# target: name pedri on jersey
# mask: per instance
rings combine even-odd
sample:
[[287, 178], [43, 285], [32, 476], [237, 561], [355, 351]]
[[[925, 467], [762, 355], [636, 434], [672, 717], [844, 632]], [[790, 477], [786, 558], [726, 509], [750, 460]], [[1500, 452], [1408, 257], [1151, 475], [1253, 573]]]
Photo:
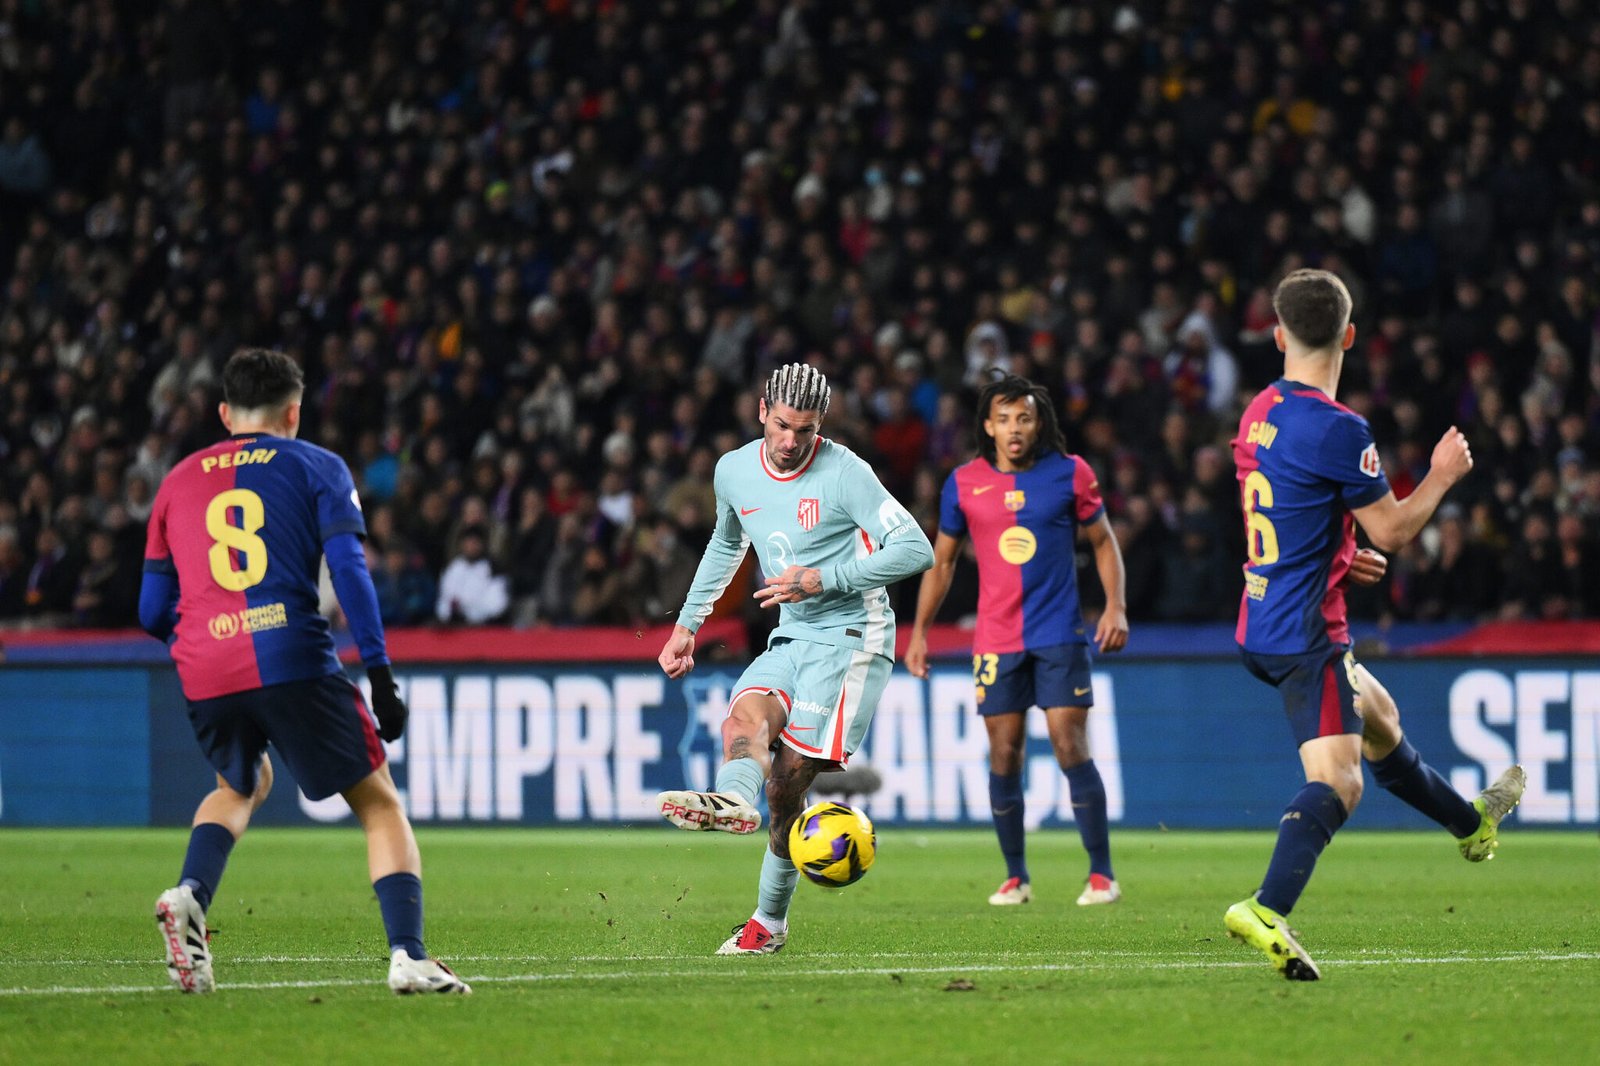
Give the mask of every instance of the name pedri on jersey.
[[1245, 411], [1232, 446], [1247, 529], [1247, 562], [1236, 640], [1246, 650], [1260, 654], [1298, 655], [1349, 645], [1349, 634], [1343, 584], [1356, 550], [1352, 510], [1371, 504], [1390, 492], [1367, 421], [1312, 386], [1281, 379], [1258, 394]]
[[172, 651], [186, 698], [200, 700], [290, 681], [318, 678], [341, 670], [327, 622], [318, 612], [318, 582], [324, 542], [340, 533], [366, 534], [353, 477], [339, 456], [308, 442], [265, 435], [238, 435], [188, 456], [167, 475], [157, 492], [148, 526], [145, 569], [176, 573], [179, 587], [178, 620]]
[[982, 457], [958, 467], [948, 477], [941, 496], [940, 529], [955, 538], [970, 533], [978, 563], [980, 591], [973, 650], [980, 654], [1001, 654], [1074, 643], [1087, 643], [1076, 582], [1076, 534], [1079, 526], [1096, 522], [1104, 510], [1097, 480], [1087, 462], [1076, 456], [1050, 453], [1019, 473], [1002, 473]]

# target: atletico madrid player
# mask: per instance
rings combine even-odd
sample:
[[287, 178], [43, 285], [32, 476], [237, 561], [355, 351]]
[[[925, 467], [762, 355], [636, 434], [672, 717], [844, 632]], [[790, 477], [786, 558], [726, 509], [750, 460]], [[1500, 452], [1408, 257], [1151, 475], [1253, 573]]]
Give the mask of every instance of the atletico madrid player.
[[923, 571], [932, 559], [927, 539], [908, 511], [886, 491], [867, 462], [819, 433], [832, 393], [825, 376], [812, 366], [793, 362], [771, 372], [758, 406], [763, 436], [723, 456], [715, 470], [716, 524], [675, 627], [657, 659], [669, 678], [680, 678], [694, 668], [695, 634], [753, 546], [767, 581], [754, 597], [766, 608], [779, 607], [780, 620], [767, 645], [736, 682], [723, 732], [723, 760], [711, 791], [670, 790], [657, 797], [662, 816], [683, 830], [750, 834], [760, 828], [759, 797], [764, 790], [771, 816], [755, 911], [716, 951], [725, 955], [773, 955], [787, 943], [789, 909], [799, 876], [789, 851], [789, 834], [818, 772], [840, 768], [862, 742], [893, 667], [896, 622], [884, 586]]

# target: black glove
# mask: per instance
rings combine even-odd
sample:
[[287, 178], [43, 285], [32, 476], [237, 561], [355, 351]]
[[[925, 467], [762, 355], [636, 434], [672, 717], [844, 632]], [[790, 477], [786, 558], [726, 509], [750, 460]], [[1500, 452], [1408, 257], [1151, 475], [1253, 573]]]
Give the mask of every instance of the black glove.
[[382, 665], [368, 668], [368, 676], [371, 683], [372, 709], [378, 723], [378, 734], [382, 740], [391, 742], [400, 738], [405, 730], [409, 715], [408, 708], [399, 695], [397, 685], [390, 666]]

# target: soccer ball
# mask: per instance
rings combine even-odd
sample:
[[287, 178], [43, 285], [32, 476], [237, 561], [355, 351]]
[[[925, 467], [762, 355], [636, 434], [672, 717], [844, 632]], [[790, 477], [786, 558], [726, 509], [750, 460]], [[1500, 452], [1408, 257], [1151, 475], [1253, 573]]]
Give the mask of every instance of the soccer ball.
[[813, 883], [830, 888], [844, 887], [861, 879], [874, 862], [876, 851], [875, 829], [867, 816], [859, 810], [834, 802], [823, 802], [806, 809], [792, 825], [789, 836], [790, 857], [800, 871]]

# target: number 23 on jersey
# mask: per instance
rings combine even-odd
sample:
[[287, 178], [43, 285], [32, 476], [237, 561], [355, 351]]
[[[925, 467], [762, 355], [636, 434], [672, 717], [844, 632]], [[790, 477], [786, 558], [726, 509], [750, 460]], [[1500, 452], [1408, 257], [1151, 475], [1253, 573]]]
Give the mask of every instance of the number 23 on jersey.
[[[264, 503], [258, 494], [247, 489], [234, 488], [218, 493], [207, 505], [205, 516], [207, 531], [213, 542], [208, 557], [213, 578], [220, 587], [229, 591], [242, 591], [258, 584], [264, 579], [268, 566], [266, 544], [257, 534], [265, 523]], [[234, 552], [243, 567], [236, 569]]]

